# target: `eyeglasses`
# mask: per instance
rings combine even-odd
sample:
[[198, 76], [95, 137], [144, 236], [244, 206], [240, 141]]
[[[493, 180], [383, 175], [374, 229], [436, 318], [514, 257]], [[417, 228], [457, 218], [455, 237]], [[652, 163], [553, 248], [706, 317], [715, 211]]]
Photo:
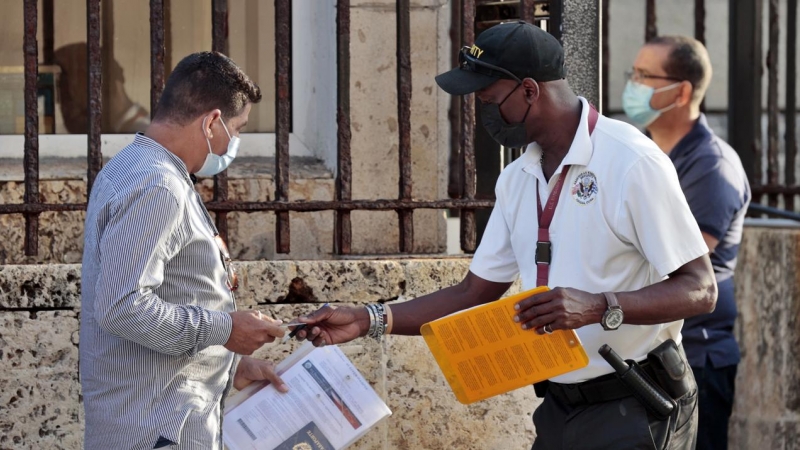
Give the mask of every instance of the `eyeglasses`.
[[233, 264], [227, 247], [220, 234], [214, 235], [214, 240], [220, 252], [221, 256], [227, 275], [226, 286], [232, 291], [236, 291], [239, 286], [239, 282], [238, 275]]
[[653, 79], [668, 80], [672, 81], [681, 82], [685, 80], [676, 77], [668, 76], [664, 76], [652, 75], [633, 70], [629, 70], [625, 72], [626, 79], [636, 82], [639, 82], [646, 79]]
[[509, 71], [498, 66], [497, 66], [483, 62], [474, 57], [470, 54], [471, 46], [464, 46], [459, 53], [459, 66], [462, 70], [466, 70], [477, 73], [494, 77], [514, 80], [521, 84], [523, 82], [519, 78]]

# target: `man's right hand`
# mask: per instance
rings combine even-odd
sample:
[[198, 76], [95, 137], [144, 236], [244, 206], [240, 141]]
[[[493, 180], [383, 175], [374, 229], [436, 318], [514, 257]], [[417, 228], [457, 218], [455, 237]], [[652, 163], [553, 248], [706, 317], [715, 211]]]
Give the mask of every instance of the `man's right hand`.
[[347, 342], [359, 337], [366, 335], [370, 324], [369, 314], [364, 307], [357, 308], [345, 307], [333, 308], [329, 306], [325, 306], [310, 314], [297, 318], [299, 322], [307, 323], [309, 327], [298, 332], [297, 340], [309, 339], [317, 347], [329, 344], [337, 344]]
[[244, 355], [250, 355], [265, 344], [274, 341], [276, 337], [283, 337], [285, 330], [279, 326], [281, 322], [262, 314], [258, 311], [251, 311], [235, 311], [230, 313], [232, 320], [232, 327], [229, 339], [225, 346], [229, 350], [236, 353]]

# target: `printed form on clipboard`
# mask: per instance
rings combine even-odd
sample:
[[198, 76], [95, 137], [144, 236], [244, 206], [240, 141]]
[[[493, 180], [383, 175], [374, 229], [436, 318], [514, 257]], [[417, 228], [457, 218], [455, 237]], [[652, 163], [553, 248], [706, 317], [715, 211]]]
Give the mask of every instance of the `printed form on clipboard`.
[[423, 325], [421, 333], [459, 402], [468, 404], [588, 366], [588, 356], [574, 330], [556, 330], [551, 334], [540, 335], [532, 330], [522, 330], [520, 324], [513, 321], [515, 304], [532, 295], [547, 291], [548, 287], [539, 287], [483, 305], [458, 312]]
[[276, 371], [288, 385], [290, 389], [288, 393], [280, 393], [273, 386], [255, 382], [227, 400], [223, 426], [223, 439], [229, 450], [293, 450], [297, 449], [334, 450], [344, 449], [362, 436], [382, 419], [391, 415], [391, 411], [349, 360], [337, 346], [316, 347], [307, 342], [277, 366]]

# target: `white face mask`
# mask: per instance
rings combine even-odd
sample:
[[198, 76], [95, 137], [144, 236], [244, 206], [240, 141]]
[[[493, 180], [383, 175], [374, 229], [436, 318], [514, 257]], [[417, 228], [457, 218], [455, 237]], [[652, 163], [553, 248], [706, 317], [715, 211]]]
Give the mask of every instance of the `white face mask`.
[[[226, 153], [221, 156], [214, 154], [211, 147], [209, 138], [206, 136], [209, 152], [201, 169], [194, 175], [206, 177], [213, 176], [225, 170], [235, 158], [238, 152], [240, 141], [239, 136], [231, 136], [221, 118], [219, 119], [229, 138], [229, 141]], [[205, 118], [203, 124], [203, 129], [205, 133]]]

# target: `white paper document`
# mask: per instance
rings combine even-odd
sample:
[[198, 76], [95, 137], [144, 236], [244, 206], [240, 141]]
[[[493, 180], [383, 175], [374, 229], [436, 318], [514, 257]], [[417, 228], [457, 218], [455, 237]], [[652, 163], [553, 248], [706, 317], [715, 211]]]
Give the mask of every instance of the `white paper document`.
[[385, 417], [391, 415], [391, 411], [339, 348], [335, 346], [316, 348], [307, 342], [280, 364], [277, 371], [290, 388], [288, 393], [280, 393], [272, 385], [253, 384], [228, 400], [223, 425], [223, 439], [229, 450], [291, 450], [299, 448], [312, 450], [337, 450], [345, 448], [354, 442]]

